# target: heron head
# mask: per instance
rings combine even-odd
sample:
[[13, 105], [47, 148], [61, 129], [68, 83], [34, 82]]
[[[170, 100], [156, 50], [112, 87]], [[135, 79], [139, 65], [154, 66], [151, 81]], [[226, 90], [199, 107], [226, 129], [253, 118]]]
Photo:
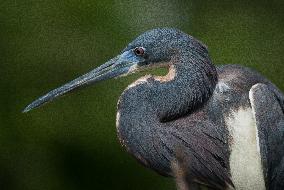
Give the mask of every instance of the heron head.
[[148, 68], [155, 67], [161, 67], [169, 65], [172, 59], [182, 51], [188, 49], [189, 45], [195, 41], [192, 37], [176, 29], [166, 28], [160, 29], [154, 29], [146, 32], [139, 36], [133, 41], [117, 56], [97, 68], [58, 88], [51, 91], [33, 102], [24, 109], [23, 112], [27, 112], [34, 108], [41, 106], [41, 105], [50, 101], [57, 97], [67, 93], [79, 87], [91, 84], [100, 81], [121, 76], [124, 76], [134, 72]]
[[122, 51], [122, 56], [126, 52], [131, 55], [134, 59], [138, 59], [138, 61], [128, 72], [134, 72], [138, 70], [147, 68], [152, 67], [163, 66], [167, 65], [177, 52], [180, 49], [175, 46], [177, 41], [183, 33], [179, 30], [167, 28], [162, 29], [154, 29], [146, 32], [139, 36], [134, 40]]

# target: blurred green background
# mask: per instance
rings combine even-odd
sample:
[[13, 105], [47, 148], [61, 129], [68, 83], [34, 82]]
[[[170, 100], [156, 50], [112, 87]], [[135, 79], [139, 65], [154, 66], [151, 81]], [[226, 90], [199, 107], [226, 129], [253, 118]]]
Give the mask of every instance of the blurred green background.
[[[237, 63], [254, 68], [266, 76], [284, 92], [284, 0], [260, 1], [262, 0], [240, 1], [233, 0], [223, 1], [197, 0], [189, 1], [151, 0], [147, 1], [73, 0], [0, 0], [0, 189], [36, 190], [41, 189], [49, 190], [122, 189], [138, 189], [158, 190], [175, 189], [175, 184], [171, 179], [162, 177], [140, 165], [120, 147], [116, 136], [115, 119], [117, 99], [127, 85], [138, 78], [141, 74], [100, 83], [94, 86], [78, 91], [26, 114], [20, 112], [28, 103], [52, 89], [84, 73], [101, 64], [118, 53], [135, 37], [146, 30], [158, 27], [176, 27], [192, 35], [207, 44], [212, 58], [215, 64]], [[155, 71], [156, 73], [164, 75], [165, 71]]]

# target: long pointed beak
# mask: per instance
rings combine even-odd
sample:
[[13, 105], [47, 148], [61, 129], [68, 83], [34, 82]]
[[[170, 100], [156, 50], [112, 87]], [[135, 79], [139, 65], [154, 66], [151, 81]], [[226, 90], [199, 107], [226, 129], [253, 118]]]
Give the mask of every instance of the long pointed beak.
[[63, 95], [79, 87], [85, 86], [100, 81], [116, 77], [123, 75], [125, 75], [130, 72], [132, 66], [136, 65], [139, 62], [136, 60], [132, 58], [134, 57], [129, 56], [129, 52], [126, 52], [112, 59], [104, 64], [93, 70], [79, 77], [60, 87], [53, 90], [29, 104], [23, 111], [24, 113], [29, 111], [42, 105], [53, 100], [58, 97]]

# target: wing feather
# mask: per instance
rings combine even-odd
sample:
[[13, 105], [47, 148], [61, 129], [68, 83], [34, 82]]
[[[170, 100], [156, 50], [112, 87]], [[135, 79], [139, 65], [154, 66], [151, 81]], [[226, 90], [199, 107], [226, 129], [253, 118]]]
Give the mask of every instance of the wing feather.
[[258, 130], [260, 150], [261, 156], [266, 185], [270, 189], [277, 190], [284, 189], [284, 119], [283, 108], [280, 106], [284, 106], [282, 101], [283, 95], [277, 91], [278, 93], [271, 89], [271, 87], [260, 83], [253, 86], [250, 91], [249, 95], [252, 108], [255, 117]]
[[225, 138], [221, 136], [224, 134], [223, 128], [214, 125], [208, 122], [204, 121], [190, 121], [187, 126], [174, 126], [168, 127], [166, 132], [164, 132], [163, 144], [173, 153], [178, 161], [185, 169], [188, 183], [196, 182], [207, 186], [213, 189], [225, 189], [229, 186], [233, 187], [230, 177], [228, 159], [229, 161], [229, 152]]

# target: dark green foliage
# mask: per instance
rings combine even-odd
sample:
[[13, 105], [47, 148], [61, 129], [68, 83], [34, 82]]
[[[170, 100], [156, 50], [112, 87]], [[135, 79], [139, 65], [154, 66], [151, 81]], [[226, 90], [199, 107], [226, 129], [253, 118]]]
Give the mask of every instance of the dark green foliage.
[[[20, 113], [26, 105], [39, 96], [96, 67], [115, 55], [137, 36], [148, 29], [160, 27], [176, 27], [200, 40], [207, 45], [214, 64], [241, 64], [256, 69], [284, 91], [284, 0], [262, 1], [208, 1], [171, 1], [167, 0], [157, 1], [129, 1], [84, 0], [80, 1], [68, 0], [55, 1], [29, 0], [0, 0], [0, 171], [0, 189], [19, 189], [23, 190], [52, 189], [64, 190], [99, 189], [176, 189], [172, 180], [160, 176], [140, 165], [120, 147], [116, 135], [115, 123], [116, 103], [119, 96], [125, 87], [142, 74], [103, 82], [92, 87], [78, 91], [27, 114]], [[155, 73], [165, 73], [160, 71]]]

